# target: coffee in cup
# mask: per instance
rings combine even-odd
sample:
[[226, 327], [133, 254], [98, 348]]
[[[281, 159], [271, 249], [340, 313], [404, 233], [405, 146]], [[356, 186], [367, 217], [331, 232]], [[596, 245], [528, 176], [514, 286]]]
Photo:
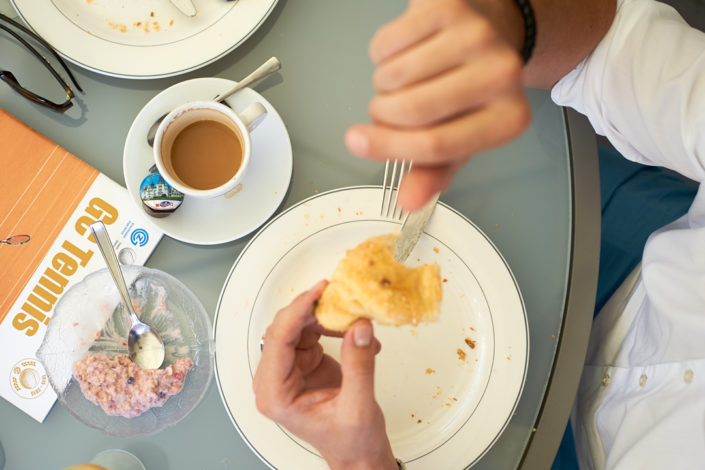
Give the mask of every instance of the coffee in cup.
[[243, 177], [249, 164], [252, 148], [250, 133], [266, 115], [266, 109], [261, 103], [254, 103], [239, 113], [220, 103], [211, 101], [199, 101], [185, 104], [171, 112], [160, 125], [155, 138], [154, 151], [156, 165], [164, 179], [176, 189], [189, 196], [208, 198], [226, 194], [234, 189]]

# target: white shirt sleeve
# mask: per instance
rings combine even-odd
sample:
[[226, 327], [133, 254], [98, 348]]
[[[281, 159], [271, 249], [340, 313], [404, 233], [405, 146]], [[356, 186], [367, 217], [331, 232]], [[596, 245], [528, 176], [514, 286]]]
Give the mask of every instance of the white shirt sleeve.
[[705, 34], [688, 26], [672, 7], [652, 0], [621, 0], [619, 4], [614, 22], [608, 33], [591, 55], [553, 87], [552, 98], [557, 104], [572, 107], [587, 116], [597, 133], [605, 136], [627, 158], [644, 164], [663, 166], [699, 182], [705, 181]]
[[[612, 26], [595, 50], [574, 70], [559, 81], [551, 91], [555, 103], [573, 107], [587, 116], [597, 132], [605, 135], [626, 158], [642, 163], [667, 167], [701, 183], [705, 181], [705, 34], [689, 26], [671, 6], [652, 0], [620, 0]], [[694, 201], [686, 215], [651, 234], [644, 248], [640, 281], [644, 286], [644, 301], [632, 297], [630, 308], [640, 305], [634, 319], [634, 327], [620, 340], [603, 338], [599, 348], [617, 350], [615, 366], [631, 366], [662, 361], [676, 361], [686, 358], [705, 357], [705, 200], [705, 184], [701, 184]]]
[[[581, 469], [619, 470], [623, 469], [660, 470], [664, 468], [705, 468], [705, 400], [705, 264], [705, 183], [701, 185], [688, 214], [654, 232], [645, 245], [640, 276], [626, 302], [609, 302], [595, 321], [590, 347], [573, 413], [573, 427]], [[626, 158], [645, 164], [668, 167], [700, 183], [705, 182], [705, 34], [689, 27], [672, 7], [652, 0], [620, 0], [613, 25], [593, 53], [554, 86], [551, 97], [557, 104], [569, 106], [586, 115], [598, 133], [606, 136]]]

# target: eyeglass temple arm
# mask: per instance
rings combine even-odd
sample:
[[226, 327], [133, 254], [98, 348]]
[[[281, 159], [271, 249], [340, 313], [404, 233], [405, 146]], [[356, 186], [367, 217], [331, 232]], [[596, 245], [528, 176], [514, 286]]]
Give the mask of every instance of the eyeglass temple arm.
[[[6, 21], [27, 34], [42, 45], [51, 52], [68, 75], [71, 81], [80, 92], [83, 92], [83, 90], [66, 64], [51, 45], [41, 37], [23, 25], [15, 21], [4, 14], [0, 13], [0, 19]], [[25, 41], [14, 32], [3, 26], [2, 29], [8, 32], [21, 41], [37, 56], [44, 62], [49, 63], [44, 57], [40, 55]], [[50, 69], [53, 75], [63, 83], [65, 84], [64, 80], [51, 68]], [[70, 93], [70, 97], [74, 94]]]
[[29, 43], [16, 33], [0, 23], [0, 29], [4, 30], [13, 36], [17, 40], [22, 44], [29, 50], [31, 51], [33, 55], [39, 59], [40, 61], [60, 83], [64, 87], [65, 91], [69, 98], [73, 98], [73, 93], [68, 85], [58, 73], [54, 69], [44, 57], [32, 47]]
[[68, 85], [58, 73], [51, 66], [49, 62], [24, 39], [15, 32], [0, 23], [0, 29], [4, 30], [10, 34], [23, 45], [29, 50], [30, 50], [35, 57], [37, 57], [44, 66], [61, 84], [64, 88], [68, 96], [71, 97], [74, 95]]
[[12, 73], [8, 71], [4, 71], [0, 70], [0, 79], [12, 87], [12, 88], [23, 96], [31, 100], [40, 104], [43, 104], [57, 111], [61, 111], [62, 112], [72, 107], [71, 97], [67, 97], [67, 100], [63, 103], [56, 103], [48, 99], [34, 93], [22, 87]]

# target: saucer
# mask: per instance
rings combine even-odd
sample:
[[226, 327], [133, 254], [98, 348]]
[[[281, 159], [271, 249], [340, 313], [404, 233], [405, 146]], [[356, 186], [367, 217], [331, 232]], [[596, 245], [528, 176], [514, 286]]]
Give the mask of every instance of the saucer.
[[[258, 93], [247, 87], [227, 99], [227, 104], [238, 112], [257, 100], [268, 110], [267, 116], [252, 133], [252, 159], [241, 185], [228, 195], [209, 199], [198, 199], [187, 196], [179, 209], [167, 217], [161, 218], [149, 217], [150, 221], [167, 235], [183, 242], [201, 245], [211, 245], [224, 243], [239, 239], [255, 230], [268, 220], [280, 205], [290, 184], [293, 164], [291, 142], [283, 121], [272, 105]], [[127, 189], [134, 203], [142, 207], [139, 191], [140, 184], [154, 163], [153, 150], [147, 143], [146, 136], [149, 128], [155, 120], [179, 105], [189, 101], [210, 99], [233, 86], [238, 82], [220, 78], [199, 78], [179, 83], [163, 91], [150, 100], [137, 115], [126, 137], [123, 156], [123, 171]]]

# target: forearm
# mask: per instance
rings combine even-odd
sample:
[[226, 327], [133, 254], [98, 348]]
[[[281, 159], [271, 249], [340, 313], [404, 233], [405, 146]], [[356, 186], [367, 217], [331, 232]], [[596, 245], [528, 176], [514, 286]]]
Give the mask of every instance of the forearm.
[[[531, 0], [536, 19], [537, 33], [536, 44], [531, 59], [524, 69], [524, 82], [527, 87], [550, 89], [556, 82], [579, 64], [597, 45], [609, 29], [615, 14], [616, 0]], [[468, 0], [470, 4], [487, 17], [495, 26], [499, 32], [517, 51], [521, 50], [524, 40], [524, 21], [514, 0]]]

